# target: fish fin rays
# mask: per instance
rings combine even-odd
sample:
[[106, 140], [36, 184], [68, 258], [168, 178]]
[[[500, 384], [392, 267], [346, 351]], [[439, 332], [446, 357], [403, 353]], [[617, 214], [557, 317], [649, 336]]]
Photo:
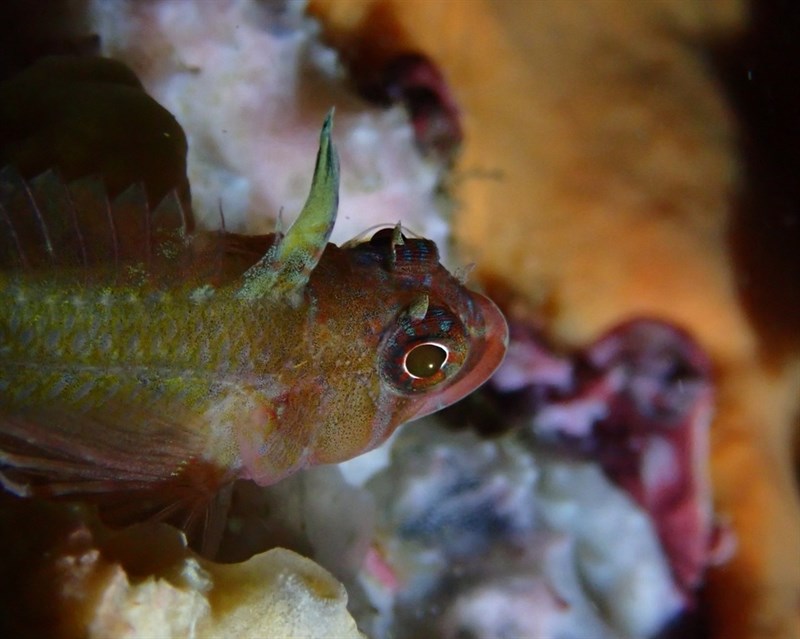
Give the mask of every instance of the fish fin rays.
[[328, 114], [321, 130], [319, 148], [309, 194], [301, 213], [284, 235], [278, 235], [278, 239], [258, 262], [245, 272], [243, 284], [239, 292], [240, 297], [246, 299], [258, 299], [268, 295], [290, 300], [304, 289], [326, 246], [335, 222], [338, 208], [339, 174], [339, 164], [337, 152], [331, 138], [333, 114], [332, 109]]
[[[80, 482], [117, 481], [129, 484], [149, 484], [174, 476], [188, 460], [200, 453], [202, 442], [189, 429], [174, 423], [155, 419], [145, 411], [135, 411], [124, 416], [126, 427], [121, 424], [122, 418], [109, 418], [99, 413], [85, 413], [59, 408], [28, 410], [24, 415], [7, 415], [0, 413], [0, 469], [7, 469], [27, 475], [36, 483]], [[134, 459], [131, 451], [138, 452]]]
[[171, 192], [154, 208], [149, 207], [144, 187], [139, 184], [132, 185], [111, 201], [108, 196], [102, 178], [90, 176], [66, 183], [55, 170], [49, 170], [27, 181], [12, 167], [5, 167], [0, 170], [0, 256], [0, 268], [25, 270], [52, 267], [77, 268], [104, 265], [142, 264], [146, 269], [157, 269], [160, 263], [175, 259], [186, 245], [186, 237], [194, 226], [192, 215], [183, 204], [176, 192]]
[[113, 527], [120, 527], [149, 521], [169, 523], [183, 531], [191, 547], [207, 558], [214, 558], [218, 551], [225, 531], [234, 483], [230, 481], [212, 491], [175, 480], [168, 480], [158, 484], [135, 489], [123, 487], [112, 492], [95, 493], [86, 500], [96, 504], [103, 522]]
[[[212, 556], [221, 540], [230, 494], [230, 480], [221, 469], [199, 458], [199, 441], [187, 440], [183, 428], [175, 438], [175, 425], [152, 428], [139, 434], [133, 429], [121, 429], [101, 418], [37, 410], [37, 415], [15, 416], [0, 415], [0, 485], [17, 496], [86, 501], [97, 505], [103, 520], [112, 527], [145, 521], [165, 521], [183, 529], [195, 546]], [[134, 417], [130, 423], [140, 424]]]

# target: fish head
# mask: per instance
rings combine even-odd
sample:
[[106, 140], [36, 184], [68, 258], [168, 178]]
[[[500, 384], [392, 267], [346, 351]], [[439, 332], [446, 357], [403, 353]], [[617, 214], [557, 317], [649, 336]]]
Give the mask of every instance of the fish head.
[[267, 428], [244, 429], [256, 434], [240, 445], [246, 476], [262, 484], [273, 482], [305, 466], [344, 461], [378, 446], [401, 424], [437, 411], [464, 397], [488, 379], [501, 362], [508, 343], [508, 331], [504, 317], [489, 299], [468, 289], [441, 265], [435, 242], [406, 233], [400, 225], [357, 238], [340, 247], [327, 243], [338, 212], [339, 159], [331, 139], [332, 111], [323, 124], [315, 168], [306, 204], [295, 222], [246, 273], [238, 297], [247, 304], [279, 304], [283, 320], [272, 325], [274, 330], [283, 333], [277, 342], [292, 353], [279, 361], [280, 371], [264, 371], [281, 379], [265, 404], [276, 408], [264, 411]]
[[491, 300], [465, 286], [439, 263], [438, 251], [433, 241], [410, 236], [399, 227], [380, 230], [364, 241], [352, 241], [341, 248], [329, 245], [310, 280], [310, 289], [315, 301], [315, 320], [320, 342], [326, 342], [315, 365], [323, 380], [315, 391], [321, 396], [328, 395], [312, 448], [312, 463], [327, 463], [349, 459], [379, 445], [400, 425], [440, 410], [464, 397], [485, 382], [501, 363], [507, 347], [508, 331], [504, 317]]

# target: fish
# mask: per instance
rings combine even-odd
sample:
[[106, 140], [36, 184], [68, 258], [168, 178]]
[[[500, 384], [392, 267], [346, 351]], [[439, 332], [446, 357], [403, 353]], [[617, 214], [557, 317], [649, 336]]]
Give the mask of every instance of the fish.
[[174, 195], [151, 208], [141, 187], [134, 186], [110, 201], [100, 179], [91, 177], [65, 184], [53, 170], [27, 182], [9, 167], [0, 173], [0, 484], [15, 496], [81, 499], [95, 502], [110, 523], [163, 519], [202, 533], [206, 550], [218, 543], [232, 483], [244, 479], [265, 487], [311, 466], [345, 461], [381, 445], [398, 427], [456, 402], [486, 381], [503, 360], [509, 338], [505, 318], [490, 299], [469, 289], [440, 263], [436, 244], [395, 224], [338, 246], [328, 242], [338, 211], [339, 162], [332, 138], [332, 110], [324, 120], [309, 195], [298, 217], [287, 231], [257, 236], [193, 229], [191, 214]]

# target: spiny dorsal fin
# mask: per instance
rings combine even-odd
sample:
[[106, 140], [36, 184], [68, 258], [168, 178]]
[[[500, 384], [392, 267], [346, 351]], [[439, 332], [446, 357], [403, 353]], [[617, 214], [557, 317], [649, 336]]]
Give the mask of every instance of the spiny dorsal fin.
[[149, 269], [161, 262], [175, 258], [185, 244], [187, 233], [192, 227], [191, 213], [185, 210], [176, 194], [171, 191], [154, 210], [149, 205], [142, 185], [132, 185], [113, 200], [109, 200], [102, 178], [90, 176], [66, 183], [57, 172], [51, 170], [27, 181], [12, 167], [4, 167], [0, 173], [0, 268], [27, 269], [62, 267], [88, 267], [100, 265], [140, 263]]
[[335, 222], [338, 207], [339, 169], [338, 157], [331, 139], [333, 108], [328, 114], [322, 127], [316, 163], [309, 195], [299, 216], [282, 238], [268, 250], [264, 257], [244, 274], [244, 282], [239, 292], [241, 298], [255, 300], [269, 295], [291, 300], [305, 287], [326, 246]]

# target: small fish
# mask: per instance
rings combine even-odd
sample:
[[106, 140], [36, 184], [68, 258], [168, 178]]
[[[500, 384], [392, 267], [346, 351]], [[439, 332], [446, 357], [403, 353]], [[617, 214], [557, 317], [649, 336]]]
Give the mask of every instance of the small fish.
[[337, 214], [339, 173], [330, 113], [324, 124], [310, 194], [299, 217], [285, 234], [247, 237], [223, 232], [190, 232], [192, 219], [173, 196], [151, 211], [142, 189], [132, 188], [110, 203], [97, 179], [65, 184], [52, 172], [27, 183], [6, 168], [0, 178], [0, 482], [17, 496], [93, 497], [112, 521], [171, 519], [188, 530], [200, 523], [212, 540], [221, 534], [215, 517], [234, 479], [248, 479], [267, 486], [307, 466], [345, 461], [379, 445], [400, 425], [447, 406], [480, 386], [500, 364], [508, 344], [505, 319], [490, 300], [467, 289], [439, 263], [435, 243], [389, 228], [338, 247], [327, 242]]

